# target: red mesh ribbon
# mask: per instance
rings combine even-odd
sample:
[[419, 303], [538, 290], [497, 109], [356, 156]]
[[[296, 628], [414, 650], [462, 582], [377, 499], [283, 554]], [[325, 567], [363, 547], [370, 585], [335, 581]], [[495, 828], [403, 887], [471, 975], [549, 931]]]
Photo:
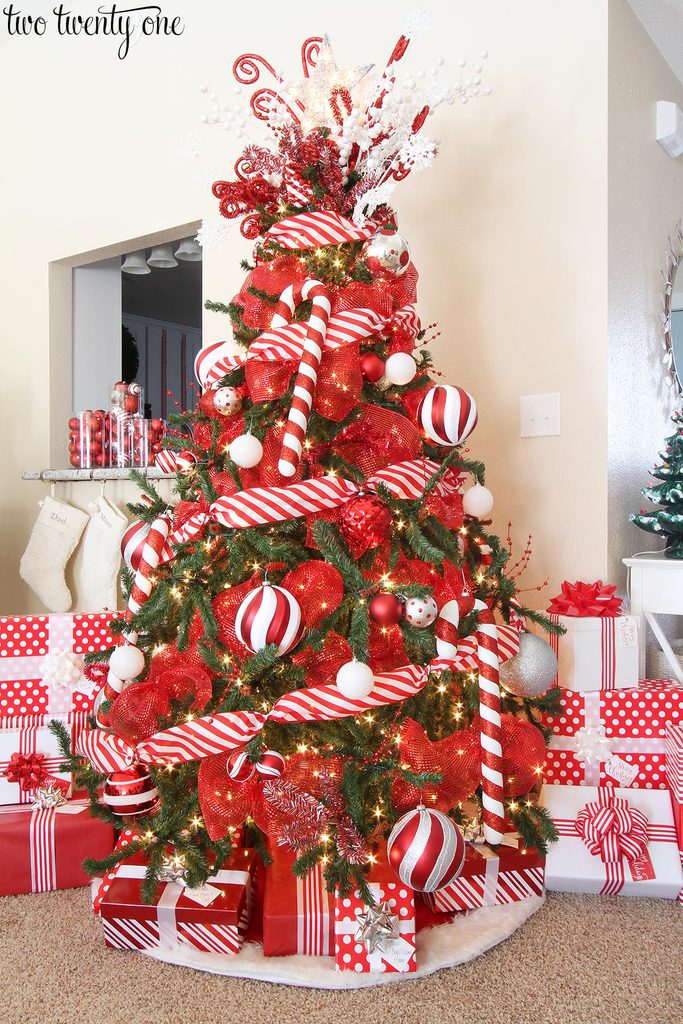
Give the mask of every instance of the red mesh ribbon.
[[344, 585], [341, 575], [335, 567], [319, 560], [313, 560], [301, 564], [284, 576], [281, 585], [296, 598], [300, 606], [304, 623], [307, 629], [312, 629], [318, 626], [320, 622], [338, 608], [344, 596]]
[[615, 617], [620, 615], [622, 611], [622, 600], [615, 596], [616, 586], [603, 584], [599, 579], [596, 583], [589, 584], [578, 581], [572, 584], [567, 581], [563, 582], [561, 588], [561, 593], [552, 599], [548, 607], [548, 612], [560, 615], [580, 617]]
[[159, 688], [155, 681], [147, 680], [129, 685], [113, 702], [109, 715], [109, 724], [115, 734], [134, 744], [153, 735], [159, 728], [159, 719], [168, 714], [170, 710], [170, 700], [168, 694]]
[[45, 764], [45, 755], [37, 753], [22, 754], [16, 751], [10, 758], [7, 766], [1, 774], [11, 783], [18, 784], [23, 792], [29, 792], [41, 785], [49, 777]]
[[642, 856], [648, 846], [648, 819], [640, 810], [631, 807], [626, 799], [616, 798], [611, 786], [598, 789], [598, 801], [588, 802], [576, 817], [576, 828], [590, 853], [600, 857], [604, 863], [619, 863], [623, 858], [632, 861]]
[[289, 285], [303, 282], [307, 275], [305, 266], [295, 256], [283, 255], [270, 261], [259, 264], [246, 278], [239, 293], [234, 300], [244, 306], [243, 323], [252, 330], [264, 330], [270, 327], [275, 305], [252, 293], [252, 288], [274, 297], [275, 301]]
[[480, 781], [480, 753], [478, 732], [467, 730], [457, 731], [441, 740], [431, 742], [422, 727], [412, 719], [406, 719], [401, 730], [400, 752], [402, 761], [415, 773], [438, 772], [443, 776], [439, 784], [429, 783], [421, 790], [402, 779], [396, 779], [392, 786], [392, 802], [396, 812], [403, 813], [415, 807], [421, 802], [427, 807], [446, 812], [472, 795]]
[[209, 838], [214, 841], [225, 836], [231, 828], [239, 828], [248, 816], [252, 815], [257, 824], [261, 827], [259, 812], [262, 780], [255, 774], [245, 782], [238, 782], [230, 779], [227, 773], [227, 761], [229, 755], [221, 754], [203, 760], [200, 765], [198, 776], [198, 791], [200, 807]]
[[[541, 779], [546, 753], [545, 741], [542, 733], [532, 723], [509, 714], [501, 714], [501, 742], [503, 757], [504, 794], [506, 798], [520, 796], [529, 792]], [[479, 723], [478, 719], [473, 722], [473, 730], [479, 733]]]
[[325, 685], [335, 681], [337, 673], [342, 666], [352, 659], [352, 650], [347, 641], [336, 633], [332, 632], [328, 634], [324, 641], [322, 651], [316, 651], [309, 647], [292, 655], [292, 662], [299, 667], [304, 669], [306, 676], [306, 686], [313, 686]]
[[202, 710], [210, 700], [212, 693], [212, 679], [206, 671], [198, 651], [193, 647], [185, 652], [179, 652], [172, 646], [153, 658], [147, 681], [153, 681], [171, 700], [185, 703], [192, 696], [191, 709]]

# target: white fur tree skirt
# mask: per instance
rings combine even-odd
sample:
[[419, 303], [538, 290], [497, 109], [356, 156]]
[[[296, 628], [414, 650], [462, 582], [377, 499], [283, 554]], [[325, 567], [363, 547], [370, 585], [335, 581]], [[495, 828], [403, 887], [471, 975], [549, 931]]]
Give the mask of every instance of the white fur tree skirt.
[[185, 947], [172, 950], [147, 950], [144, 954], [165, 962], [226, 976], [233, 976], [289, 985], [325, 989], [357, 989], [424, 977], [438, 970], [459, 965], [475, 958], [508, 937], [528, 920], [543, 905], [543, 898], [535, 896], [519, 902], [482, 909], [458, 916], [453, 922], [421, 931], [417, 937], [417, 953], [418, 967], [415, 973], [362, 974], [336, 971], [333, 957], [290, 956], [286, 957], [264, 957], [261, 944], [247, 943], [236, 957], [231, 959], [217, 954], [205, 953]]

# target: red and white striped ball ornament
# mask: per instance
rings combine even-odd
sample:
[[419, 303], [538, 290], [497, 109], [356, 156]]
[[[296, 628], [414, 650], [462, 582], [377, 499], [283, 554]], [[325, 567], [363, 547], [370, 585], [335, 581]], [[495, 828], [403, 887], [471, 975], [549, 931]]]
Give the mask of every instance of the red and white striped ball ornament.
[[266, 583], [252, 591], [244, 598], [237, 612], [235, 623], [235, 631], [241, 643], [254, 653], [271, 644], [276, 644], [278, 654], [283, 655], [295, 647], [304, 632], [300, 606], [292, 594], [284, 588]]
[[388, 861], [403, 883], [419, 892], [432, 892], [450, 884], [461, 872], [465, 861], [466, 845], [462, 833], [446, 814], [420, 806], [400, 817], [390, 834], [387, 845]]
[[177, 470], [182, 473], [187, 473], [192, 471], [197, 464], [198, 460], [197, 454], [188, 449], [179, 452], [176, 458]]
[[429, 439], [442, 446], [453, 447], [463, 442], [471, 433], [477, 424], [478, 416], [475, 399], [463, 389], [452, 385], [435, 385], [425, 394], [418, 408], [418, 420]]
[[286, 764], [284, 756], [280, 752], [270, 749], [266, 749], [262, 754], [255, 766], [257, 773], [266, 778], [278, 778], [282, 776], [284, 772]]
[[148, 769], [138, 765], [134, 765], [127, 769], [113, 773], [108, 778], [105, 784], [102, 797], [103, 803], [109, 807], [113, 814], [123, 817], [140, 817], [153, 811], [158, 801], [158, 793]]
[[164, 449], [156, 455], [154, 462], [156, 468], [160, 469], [163, 473], [175, 473], [177, 468], [177, 457], [176, 453], [168, 449]]
[[121, 543], [121, 551], [123, 559], [125, 565], [134, 572], [137, 571], [141, 558], [143, 549], [149, 533], [151, 524], [141, 521], [134, 521], [128, 527], [124, 533]]
[[240, 751], [233, 751], [228, 757], [226, 763], [226, 769], [228, 777], [235, 782], [244, 783], [248, 781], [254, 774], [255, 770], [255, 765], [250, 759], [245, 750]]

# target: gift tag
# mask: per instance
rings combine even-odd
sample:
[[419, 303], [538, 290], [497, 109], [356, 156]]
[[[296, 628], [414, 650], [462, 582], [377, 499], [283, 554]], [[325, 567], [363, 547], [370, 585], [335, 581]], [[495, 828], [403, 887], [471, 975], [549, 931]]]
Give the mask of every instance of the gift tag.
[[606, 760], [604, 764], [605, 773], [617, 781], [621, 786], [630, 787], [633, 783], [639, 771], [638, 766], [630, 764], [615, 754], [611, 754]]
[[183, 895], [202, 906], [207, 907], [219, 896], [222, 894], [222, 890], [209, 884], [205, 884], [201, 886], [192, 888], [186, 886], [183, 891]]
[[81, 803], [80, 804], [73, 802], [67, 802], [59, 805], [55, 808], [56, 812], [62, 814], [79, 814], [87, 809], [85, 805]]
[[655, 879], [655, 873], [649, 853], [646, 849], [641, 856], [632, 861], [628, 862], [629, 867], [633, 881], [636, 882]]
[[635, 618], [631, 617], [624, 617], [620, 619], [619, 627], [620, 631], [620, 646], [623, 648], [633, 648], [637, 646], [638, 640], [637, 622]]
[[400, 936], [393, 938], [387, 938], [382, 944], [382, 949], [378, 949], [375, 954], [371, 954], [368, 959], [377, 954], [383, 960], [385, 960], [399, 972], [405, 972], [411, 959], [415, 954], [415, 950], [413, 946], [402, 937]]

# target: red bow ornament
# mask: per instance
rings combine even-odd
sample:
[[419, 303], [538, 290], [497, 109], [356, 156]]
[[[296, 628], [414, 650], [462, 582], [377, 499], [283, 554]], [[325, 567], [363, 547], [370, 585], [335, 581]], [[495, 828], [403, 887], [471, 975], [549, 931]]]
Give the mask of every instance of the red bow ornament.
[[587, 803], [576, 819], [576, 828], [584, 843], [591, 854], [599, 856], [604, 863], [619, 863], [623, 857], [632, 862], [644, 854], [648, 844], [647, 830], [648, 820], [642, 812], [630, 806], [627, 800], [615, 797], [612, 787], [605, 787], [598, 790], [598, 800]]
[[589, 584], [578, 581], [574, 583], [562, 582], [561, 593], [552, 599], [548, 607], [548, 612], [553, 614], [576, 617], [616, 617], [622, 614], [622, 600], [615, 596], [616, 586], [603, 584], [599, 579], [596, 583]]

